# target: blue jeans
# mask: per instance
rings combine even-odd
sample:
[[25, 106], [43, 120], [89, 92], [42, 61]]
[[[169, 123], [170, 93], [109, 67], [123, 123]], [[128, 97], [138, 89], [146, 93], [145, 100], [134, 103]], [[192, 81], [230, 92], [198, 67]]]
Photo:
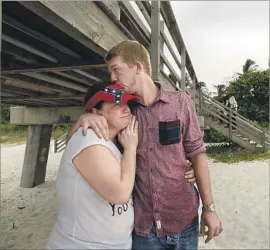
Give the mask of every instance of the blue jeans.
[[198, 250], [199, 234], [199, 221], [197, 216], [193, 222], [191, 226], [184, 230], [183, 232], [172, 235], [163, 236], [159, 237], [156, 234], [156, 229], [154, 225], [151, 231], [148, 236], [143, 236], [137, 235], [133, 232], [133, 239], [132, 250], [148, 249], [159, 250], [173, 249], [176, 250]]

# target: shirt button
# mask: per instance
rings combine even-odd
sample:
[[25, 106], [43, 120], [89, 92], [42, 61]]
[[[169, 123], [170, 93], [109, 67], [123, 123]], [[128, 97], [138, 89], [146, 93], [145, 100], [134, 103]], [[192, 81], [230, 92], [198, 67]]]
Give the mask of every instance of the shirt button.
[[149, 151], [152, 152], [153, 150], [153, 148], [149, 148]]
[[149, 128], [149, 132], [153, 131], [152, 130], [152, 128]]
[[150, 171], [152, 174], [154, 170], [153, 169], [152, 167], [150, 170]]

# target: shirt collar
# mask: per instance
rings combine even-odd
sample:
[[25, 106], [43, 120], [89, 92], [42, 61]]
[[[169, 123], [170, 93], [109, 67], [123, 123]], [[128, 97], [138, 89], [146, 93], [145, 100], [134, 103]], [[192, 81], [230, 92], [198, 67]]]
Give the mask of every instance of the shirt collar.
[[169, 97], [166, 90], [164, 89], [160, 83], [155, 81], [155, 83], [154, 81], [155, 85], [159, 88], [159, 90], [157, 98], [156, 102], [157, 101], [159, 101], [159, 100], [164, 102], [165, 103], [169, 103], [170, 101]]

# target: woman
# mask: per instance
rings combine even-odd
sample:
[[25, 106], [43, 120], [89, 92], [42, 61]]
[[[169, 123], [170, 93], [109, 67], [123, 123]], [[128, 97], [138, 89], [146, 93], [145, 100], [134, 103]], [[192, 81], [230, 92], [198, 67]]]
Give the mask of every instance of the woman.
[[[132, 235], [134, 216], [131, 194], [133, 189], [135, 177], [136, 151], [138, 140], [138, 125], [127, 104], [128, 101], [136, 100], [136, 97], [122, 92], [119, 84], [113, 84], [106, 87], [107, 83], [103, 82], [95, 85], [90, 88], [85, 100], [85, 107], [87, 111], [93, 112], [104, 116], [108, 120], [110, 140], [99, 139], [93, 131], [89, 129], [87, 135], [83, 137], [81, 128], [72, 136], [68, 143], [62, 158], [56, 184], [60, 210], [54, 228], [47, 245], [47, 249], [131, 249]], [[123, 146], [123, 157], [116, 145], [117, 135], [119, 143]]]
[[[85, 99], [85, 111], [96, 113], [105, 117], [109, 126], [110, 141], [98, 138], [91, 128], [84, 137], [81, 129], [75, 132], [69, 141], [62, 157], [56, 184], [60, 211], [52, 233], [47, 244], [47, 249], [131, 249], [134, 214], [131, 195], [133, 189], [135, 177], [136, 151], [138, 143], [138, 125], [127, 104], [130, 101], [137, 101], [137, 97], [123, 92], [119, 84], [112, 84], [107, 86], [106, 81], [90, 87]], [[189, 182], [194, 182], [194, 172], [188, 171], [186, 176]]]

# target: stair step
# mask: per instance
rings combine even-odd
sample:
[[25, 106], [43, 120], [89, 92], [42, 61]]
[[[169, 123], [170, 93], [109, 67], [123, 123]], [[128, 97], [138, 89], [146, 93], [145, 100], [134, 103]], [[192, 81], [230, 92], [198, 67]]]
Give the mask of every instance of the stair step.
[[[259, 143], [259, 138], [257, 142], [257, 140], [252, 133], [250, 136], [243, 129], [243, 135], [241, 130], [238, 129], [234, 130], [231, 130], [231, 140], [243, 147], [251, 151], [260, 151], [265, 147], [257, 143]], [[229, 126], [224, 125], [226, 124], [222, 124], [217, 120], [213, 120], [207, 117], [205, 117], [205, 125], [209, 126], [213, 128], [225, 136], [228, 137], [230, 136], [230, 131]], [[269, 147], [270, 145], [270, 139], [269, 141]]]

